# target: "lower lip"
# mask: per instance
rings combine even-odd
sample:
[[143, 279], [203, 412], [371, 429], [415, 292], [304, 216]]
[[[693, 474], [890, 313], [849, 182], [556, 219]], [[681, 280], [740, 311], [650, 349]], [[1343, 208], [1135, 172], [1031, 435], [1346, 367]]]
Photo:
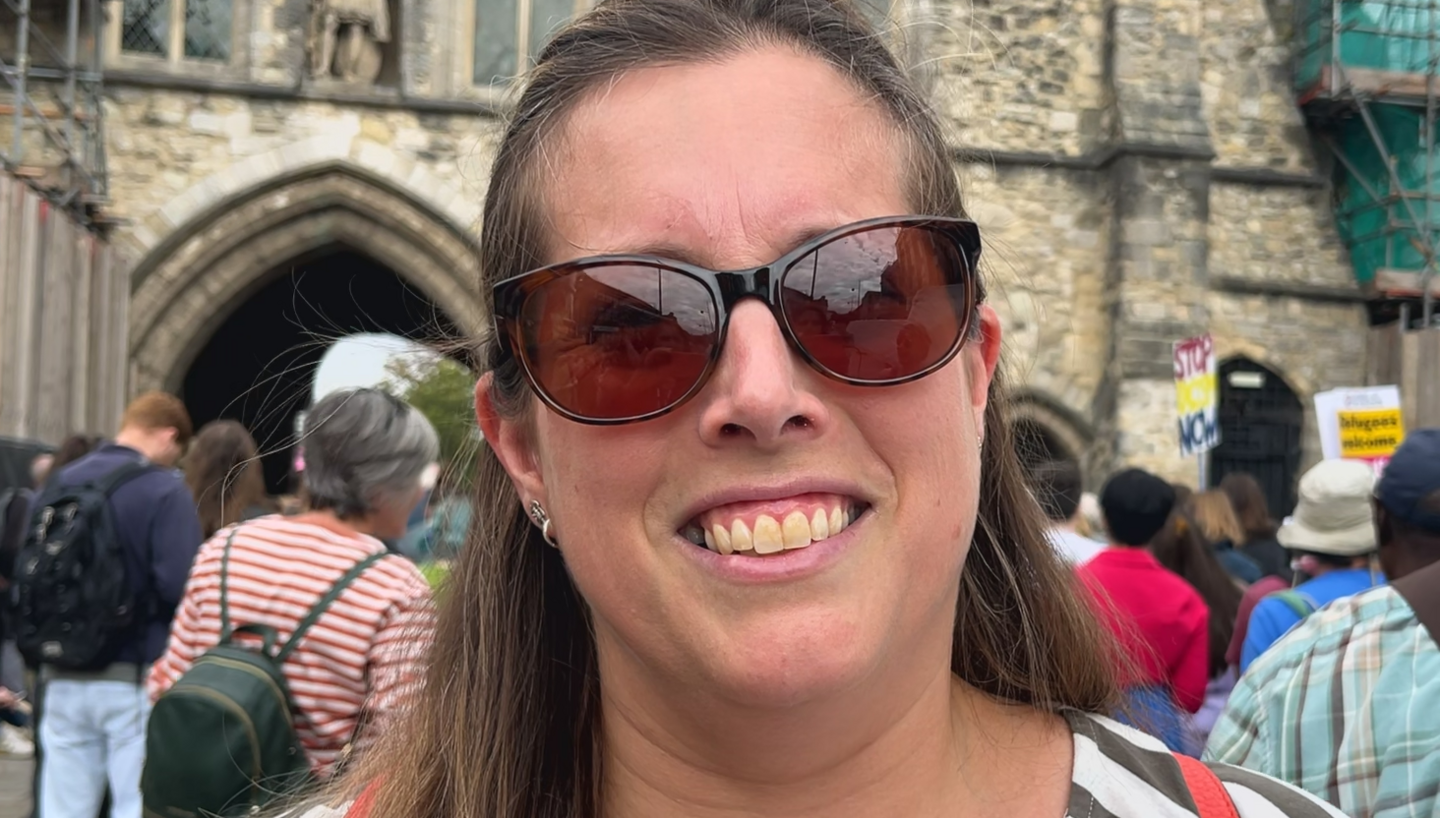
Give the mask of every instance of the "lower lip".
[[676, 539], [690, 558], [707, 571], [726, 581], [742, 584], [758, 584], [792, 582], [819, 574], [840, 560], [843, 555], [857, 540], [856, 530], [867, 522], [870, 515], [868, 511], [839, 534], [813, 543], [802, 549], [786, 550], [766, 557], [743, 556], [739, 554], [722, 555], [677, 535]]

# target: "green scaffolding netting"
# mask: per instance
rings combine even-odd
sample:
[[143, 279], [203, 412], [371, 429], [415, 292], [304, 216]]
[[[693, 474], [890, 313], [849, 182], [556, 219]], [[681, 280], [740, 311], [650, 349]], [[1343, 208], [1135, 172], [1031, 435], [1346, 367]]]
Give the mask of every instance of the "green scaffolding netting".
[[1421, 74], [1428, 71], [1440, 49], [1440, 33], [1440, 0], [1309, 0], [1300, 0], [1299, 43], [1296, 77], [1301, 92], [1311, 89], [1320, 79], [1324, 67], [1337, 61], [1346, 67]]
[[[1371, 282], [1379, 269], [1418, 271], [1424, 268], [1423, 248], [1427, 234], [1433, 244], [1440, 241], [1440, 151], [1427, 150], [1423, 106], [1387, 104], [1382, 96], [1367, 105], [1377, 132], [1373, 134], [1359, 114], [1340, 124], [1337, 145], [1348, 166], [1339, 183], [1338, 229], [1350, 250], [1357, 280]], [[1359, 69], [1418, 75], [1436, 71], [1440, 55], [1440, 0], [1361, 0], [1300, 0], [1296, 81], [1302, 95], [1315, 89], [1326, 68]], [[1383, 145], [1394, 165], [1393, 177], [1378, 146]], [[1434, 85], [1440, 93], [1439, 77]]]
[[1370, 112], [1396, 167], [1393, 179], [1365, 123], [1358, 117], [1345, 124], [1338, 144], [1353, 171], [1346, 173], [1340, 183], [1337, 226], [1350, 251], [1356, 277], [1362, 282], [1372, 282], [1378, 269], [1420, 271], [1425, 265], [1422, 250], [1426, 232], [1434, 244], [1440, 237], [1440, 151], [1433, 152], [1427, 174], [1427, 151], [1422, 137], [1424, 130], [1424, 110], [1391, 105], [1373, 105]]

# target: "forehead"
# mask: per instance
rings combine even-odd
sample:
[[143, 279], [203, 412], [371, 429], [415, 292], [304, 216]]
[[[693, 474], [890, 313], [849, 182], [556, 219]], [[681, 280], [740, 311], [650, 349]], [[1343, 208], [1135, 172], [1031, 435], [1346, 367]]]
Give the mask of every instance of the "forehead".
[[611, 252], [651, 252], [665, 247], [693, 262], [721, 269], [765, 262], [789, 249], [803, 236], [865, 218], [906, 213], [901, 138], [877, 103], [868, 101], [851, 82], [817, 58], [778, 48], [740, 53], [720, 61], [637, 69], [596, 91], [575, 110], [564, 128], [544, 191], [551, 223], [547, 262]]

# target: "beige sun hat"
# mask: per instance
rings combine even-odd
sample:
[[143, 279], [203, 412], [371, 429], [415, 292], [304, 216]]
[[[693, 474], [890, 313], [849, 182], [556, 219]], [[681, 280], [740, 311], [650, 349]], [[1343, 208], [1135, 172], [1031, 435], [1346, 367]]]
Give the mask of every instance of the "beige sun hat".
[[1285, 548], [1339, 556], [1361, 556], [1377, 550], [1377, 541], [1374, 527], [1372, 499], [1375, 481], [1374, 469], [1362, 460], [1325, 460], [1309, 470], [1300, 480], [1298, 504], [1292, 516], [1278, 531], [1277, 538]]

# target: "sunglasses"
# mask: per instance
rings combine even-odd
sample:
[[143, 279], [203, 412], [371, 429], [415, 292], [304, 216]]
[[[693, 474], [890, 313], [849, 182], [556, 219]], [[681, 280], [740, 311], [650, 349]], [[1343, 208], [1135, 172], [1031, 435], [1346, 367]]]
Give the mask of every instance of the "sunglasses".
[[981, 293], [975, 270], [981, 244], [976, 224], [962, 219], [908, 216], [862, 221], [815, 237], [768, 265], [748, 270], [721, 272], [653, 256], [613, 255], [591, 257], [544, 267], [494, 284], [495, 324], [504, 354], [516, 357], [529, 383], [547, 406], [568, 419], [589, 424], [621, 424], [651, 419], [677, 408], [698, 392], [708, 380], [724, 346], [730, 312], [746, 297], [767, 303], [790, 346], [814, 369], [835, 381], [858, 386], [885, 386], [914, 381], [946, 365], [962, 347]]

